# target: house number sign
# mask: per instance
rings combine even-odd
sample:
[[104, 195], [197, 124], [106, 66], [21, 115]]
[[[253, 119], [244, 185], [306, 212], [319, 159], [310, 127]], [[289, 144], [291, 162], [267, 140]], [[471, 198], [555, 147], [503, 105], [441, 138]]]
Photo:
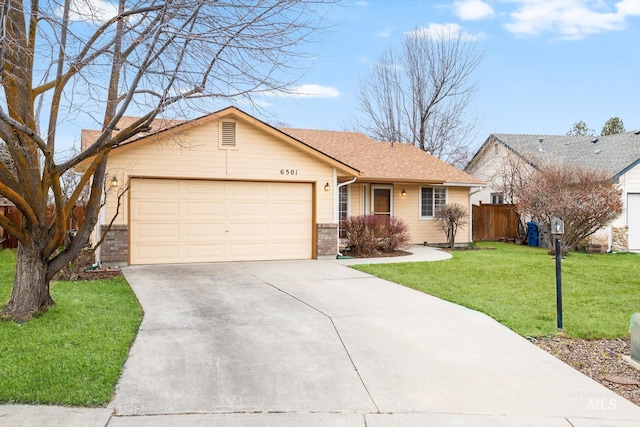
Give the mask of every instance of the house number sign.
[[281, 175], [285, 175], [289, 176], [298, 175], [298, 170], [296, 169], [281, 169], [280, 172]]

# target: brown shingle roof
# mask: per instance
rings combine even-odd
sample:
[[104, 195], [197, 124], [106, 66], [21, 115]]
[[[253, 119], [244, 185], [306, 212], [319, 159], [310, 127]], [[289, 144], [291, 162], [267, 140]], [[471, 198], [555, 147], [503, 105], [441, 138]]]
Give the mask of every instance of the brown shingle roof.
[[484, 184], [480, 180], [427, 153], [412, 145], [403, 143], [376, 142], [362, 133], [288, 128], [278, 128], [283, 132], [327, 154], [348, 164], [362, 172], [359, 180], [396, 181], [445, 183]]
[[[185, 120], [174, 120], [161, 118], [153, 119], [149, 132], [139, 134], [130, 139], [133, 140], [176, 126], [185, 122]], [[83, 129], [81, 132], [81, 150], [83, 151], [94, 142], [103, 133], [99, 130], [91, 130]], [[124, 129], [135, 122], [140, 117], [123, 116], [118, 123], [118, 129]]]
[[[482, 181], [425, 152], [410, 144], [377, 142], [361, 133], [287, 128], [278, 128], [277, 131], [284, 133], [323, 155], [329, 157], [350, 168], [362, 172], [358, 180], [365, 180], [383, 182], [409, 182], [467, 184], [482, 185]], [[127, 142], [131, 142], [188, 122], [180, 120], [157, 119], [152, 122], [150, 132], [137, 135]], [[82, 130], [81, 144], [83, 150], [96, 140], [102, 132], [94, 130]], [[138, 118], [125, 116], [120, 121], [119, 128], [124, 129]], [[252, 119], [257, 119], [233, 107], [228, 107], [217, 113], [230, 113], [236, 112]], [[214, 117], [217, 112], [189, 122], [195, 123], [208, 117]], [[271, 129], [276, 129], [262, 122], [258, 122]]]

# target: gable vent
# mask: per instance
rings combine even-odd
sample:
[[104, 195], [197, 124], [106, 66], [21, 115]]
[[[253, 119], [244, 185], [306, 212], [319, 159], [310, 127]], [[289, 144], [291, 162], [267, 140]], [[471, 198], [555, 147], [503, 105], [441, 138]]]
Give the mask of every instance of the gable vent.
[[222, 122], [222, 126], [221, 145], [224, 147], [236, 147], [236, 122]]

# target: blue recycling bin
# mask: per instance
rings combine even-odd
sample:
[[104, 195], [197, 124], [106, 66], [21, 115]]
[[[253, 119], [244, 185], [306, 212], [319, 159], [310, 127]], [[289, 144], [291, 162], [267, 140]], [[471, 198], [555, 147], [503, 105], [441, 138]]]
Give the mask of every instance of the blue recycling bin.
[[527, 242], [528, 246], [537, 247], [539, 244], [539, 234], [538, 225], [534, 222], [527, 222]]

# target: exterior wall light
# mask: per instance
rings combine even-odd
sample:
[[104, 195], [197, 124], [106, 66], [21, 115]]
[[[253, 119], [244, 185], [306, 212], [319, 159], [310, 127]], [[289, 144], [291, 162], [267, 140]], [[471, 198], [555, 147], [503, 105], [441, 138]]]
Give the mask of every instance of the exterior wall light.
[[405, 189], [403, 189], [401, 193], [401, 195], [403, 198], [407, 196], [405, 195], [407, 194]]
[[111, 178], [110, 186], [113, 188], [118, 187], [118, 181], [116, 176], [113, 176], [112, 180]]
[[327, 182], [324, 187], [324, 190], [328, 192], [329, 190], [330, 192], [330, 188], [331, 188], [329, 183]]

